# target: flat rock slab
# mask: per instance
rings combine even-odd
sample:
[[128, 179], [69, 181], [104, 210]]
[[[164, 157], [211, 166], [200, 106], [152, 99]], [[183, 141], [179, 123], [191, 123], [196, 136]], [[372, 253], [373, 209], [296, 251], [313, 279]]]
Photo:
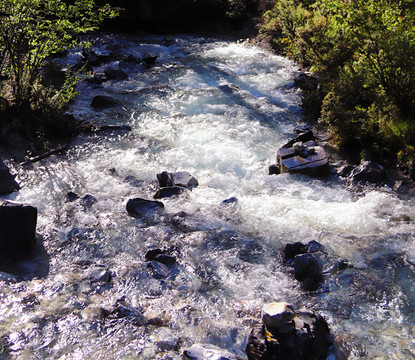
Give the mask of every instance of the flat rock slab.
[[301, 151], [301, 155], [294, 148], [282, 148], [278, 150], [277, 156], [277, 160], [281, 173], [299, 173], [314, 176], [326, 175], [328, 171], [328, 161], [324, 149], [320, 146], [309, 147], [305, 146], [305, 150]]

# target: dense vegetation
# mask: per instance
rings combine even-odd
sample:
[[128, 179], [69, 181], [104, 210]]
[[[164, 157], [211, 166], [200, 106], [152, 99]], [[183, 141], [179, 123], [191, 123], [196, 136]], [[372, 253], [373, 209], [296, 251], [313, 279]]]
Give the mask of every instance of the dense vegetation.
[[[61, 119], [53, 121], [62, 116], [62, 110], [75, 95], [74, 89], [77, 79], [78, 70], [70, 69], [63, 76], [58, 67], [55, 72], [55, 78], [49, 76], [53, 71], [53, 64], [50, 60], [59, 53], [76, 46], [87, 46], [80, 39], [78, 35], [97, 29], [104, 19], [115, 15], [115, 12], [108, 7], [97, 8], [92, 0], [78, 0], [69, 4], [59, 0], [52, 1], [46, 0], [2, 0], [0, 4], [0, 104], [2, 112], [2, 128], [11, 126], [11, 122], [30, 138], [37, 136], [46, 131], [53, 125], [59, 124]], [[61, 124], [63, 128], [69, 124]]]
[[340, 1], [320, 0], [277, 0], [273, 8], [265, 13], [262, 33], [272, 37], [274, 47], [290, 56], [321, 78], [320, 88], [311, 89], [307, 102], [319, 102], [320, 120], [330, 125], [334, 132], [335, 140], [344, 148], [365, 157], [380, 160], [398, 161], [403, 165], [415, 156], [415, 2], [411, 0], [396, 1], [388, 0], [344, 0]]

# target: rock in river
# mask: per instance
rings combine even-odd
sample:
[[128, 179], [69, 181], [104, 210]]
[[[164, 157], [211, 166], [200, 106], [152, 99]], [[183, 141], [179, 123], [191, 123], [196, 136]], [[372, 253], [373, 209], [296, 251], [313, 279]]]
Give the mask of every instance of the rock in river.
[[4, 195], [9, 194], [16, 190], [17, 190], [21, 189], [15, 180], [13, 175], [11, 175], [8, 168], [0, 158], [0, 195]]
[[311, 131], [309, 131], [298, 136], [279, 149], [277, 155], [277, 162], [279, 167], [280, 173], [299, 173], [314, 176], [322, 176], [327, 174], [329, 169], [328, 164], [328, 160], [324, 150], [321, 146], [317, 146], [313, 139], [313, 135]]
[[284, 302], [267, 304], [262, 309], [263, 325], [254, 328], [249, 337], [246, 352], [248, 360], [321, 360], [326, 359], [333, 343], [333, 340], [327, 323], [323, 317], [308, 310], [304, 309], [297, 310], [293, 305]]
[[159, 201], [153, 201], [140, 198], [129, 199], [126, 206], [127, 211], [131, 216], [136, 217], [144, 217], [162, 211], [164, 208], [164, 204]]
[[11, 253], [19, 255], [29, 252], [33, 249], [35, 243], [35, 239], [37, 219], [37, 209], [34, 207], [29, 205], [17, 204], [6, 201], [2, 201], [0, 204], [0, 254], [6, 254]]

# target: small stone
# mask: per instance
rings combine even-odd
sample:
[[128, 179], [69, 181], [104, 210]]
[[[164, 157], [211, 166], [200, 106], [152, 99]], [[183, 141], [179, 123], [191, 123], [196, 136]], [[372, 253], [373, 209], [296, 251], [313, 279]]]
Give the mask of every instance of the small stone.
[[160, 187], [169, 187], [174, 186], [174, 181], [171, 173], [169, 173], [166, 171], [161, 172], [163, 173], [157, 174], [157, 178], [159, 182]]
[[185, 188], [177, 186], [173, 186], [171, 187], [164, 187], [158, 190], [154, 196], [155, 199], [159, 199], [171, 197], [179, 195], [185, 191]]
[[124, 182], [128, 184], [133, 187], [138, 187], [142, 185], [143, 183], [143, 181], [141, 180], [139, 180], [135, 177], [131, 175], [125, 177]]
[[170, 275], [170, 271], [168, 267], [165, 265], [159, 262], [155, 261], [152, 261], [148, 263], [147, 268], [151, 270], [153, 276], [158, 279], [167, 277]]
[[284, 250], [284, 259], [292, 259], [297, 255], [306, 253], [306, 250], [305, 245], [299, 242], [298, 242], [291, 244], [287, 244]]
[[280, 169], [278, 165], [279, 164], [273, 164], [271, 165], [270, 165], [268, 169], [269, 175], [279, 175], [280, 173]]
[[90, 208], [96, 203], [99, 201], [93, 196], [89, 194], [87, 194], [81, 199], [80, 204], [80, 205], [84, 207], [85, 209]]
[[73, 202], [79, 199], [79, 197], [76, 193], [72, 192], [68, 192], [66, 198], [67, 198], [67, 202]]
[[115, 106], [119, 105], [119, 102], [111, 97], [110, 96], [100, 95], [99, 95], [94, 97], [90, 105], [92, 107], [97, 109], [101, 109]]
[[145, 255], [145, 257], [146, 261], [150, 261], [154, 260], [154, 259], [157, 255], [165, 253], [164, 252], [164, 251], [158, 248], [151, 248], [153, 249], [149, 249]]
[[237, 360], [236, 356], [228, 351], [215, 346], [210, 344], [194, 344], [188, 349], [184, 351], [183, 355], [185, 359], [196, 360]]
[[406, 214], [402, 214], [400, 215], [394, 216], [390, 218], [391, 221], [396, 222], [410, 222], [411, 220], [411, 218]]
[[109, 68], [104, 71], [104, 72], [108, 80], [124, 80], [128, 79], [128, 74], [123, 71], [124, 70], [112, 68]]
[[274, 329], [278, 329], [284, 327], [294, 319], [295, 315], [294, 307], [290, 304], [285, 302], [274, 302], [264, 306], [262, 309], [262, 320], [264, 325], [269, 328]]
[[315, 240], [311, 240], [305, 245], [305, 249], [307, 253], [311, 253], [320, 252], [324, 250], [324, 246], [316, 241]]
[[109, 283], [111, 280], [112, 276], [111, 272], [107, 269], [100, 267], [92, 267], [85, 271], [85, 278], [93, 282], [100, 282]]
[[175, 185], [185, 187], [191, 190], [199, 185], [197, 179], [192, 176], [189, 172], [185, 171], [181, 171], [172, 174], [173, 180]]
[[134, 217], [143, 217], [154, 214], [160, 212], [164, 209], [164, 203], [157, 201], [153, 201], [140, 198], [134, 198], [136, 199], [131, 199], [127, 201], [126, 209], [129, 214]]
[[227, 206], [232, 205], [236, 205], [238, 203], [238, 199], [236, 197], [232, 197], [230, 198], [229, 198], [225, 200], [223, 200], [221, 204]]

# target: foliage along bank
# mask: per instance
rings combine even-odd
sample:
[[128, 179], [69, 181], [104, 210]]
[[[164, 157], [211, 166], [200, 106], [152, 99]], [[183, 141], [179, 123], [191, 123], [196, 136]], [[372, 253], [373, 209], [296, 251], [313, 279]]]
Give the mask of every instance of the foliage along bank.
[[335, 141], [345, 150], [357, 157], [367, 157], [380, 161], [397, 162], [404, 166], [415, 157], [415, 0], [396, 1], [388, 0], [345, 0], [341, 1], [319, 0], [276, 0], [273, 8], [265, 13], [261, 30], [262, 35], [272, 38], [272, 47], [288, 55], [320, 77], [320, 86], [309, 91], [311, 102], [319, 102], [317, 118], [332, 128]]

